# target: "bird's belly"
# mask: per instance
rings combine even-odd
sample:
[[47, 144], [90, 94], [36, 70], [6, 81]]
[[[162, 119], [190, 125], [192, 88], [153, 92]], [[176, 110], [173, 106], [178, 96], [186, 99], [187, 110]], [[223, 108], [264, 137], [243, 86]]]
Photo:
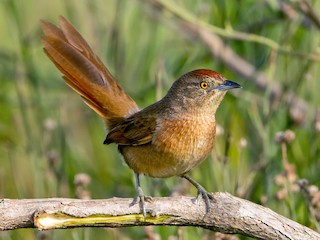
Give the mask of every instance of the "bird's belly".
[[176, 121], [170, 120], [163, 121], [156, 130], [153, 136], [152, 143], [138, 146], [122, 146], [121, 151], [127, 164], [136, 172], [148, 175], [154, 177], [167, 177], [185, 174], [195, 167], [200, 164], [211, 151], [214, 145], [215, 131], [215, 121], [211, 119], [202, 118], [197, 121], [185, 120]]

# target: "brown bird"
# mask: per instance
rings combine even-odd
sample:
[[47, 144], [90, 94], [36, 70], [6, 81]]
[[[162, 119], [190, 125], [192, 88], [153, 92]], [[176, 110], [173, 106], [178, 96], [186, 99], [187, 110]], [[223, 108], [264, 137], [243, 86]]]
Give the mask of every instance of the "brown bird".
[[88, 44], [71, 24], [65, 18], [60, 17], [60, 28], [48, 22], [42, 21], [44, 51], [55, 65], [63, 74], [64, 81], [81, 96], [87, 105], [104, 118], [109, 131], [103, 144], [116, 143], [128, 166], [134, 171], [136, 178], [136, 187], [137, 195], [132, 204], [139, 202], [144, 216], [146, 216], [145, 201], [151, 198], [145, 197], [140, 186], [139, 175], [143, 174], [156, 178], [165, 178], [173, 176], [179, 176], [186, 179], [198, 189], [197, 199], [201, 195], [205, 202], [207, 212], [209, 208], [209, 202], [212, 197], [201, 185], [186, 175], [191, 170], [200, 164], [209, 154], [212, 150], [214, 145], [216, 130], [215, 114], [217, 109], [228, 89], [239, 88], [239, 84], [225, 79], [223, 75], [211, 70], [201, 69], [192, 71], [182, 76], [175, 81], [165, 97], [159, 101], [141, 110], [133, 100], [122, 90], [104, 64], [94, 53]]

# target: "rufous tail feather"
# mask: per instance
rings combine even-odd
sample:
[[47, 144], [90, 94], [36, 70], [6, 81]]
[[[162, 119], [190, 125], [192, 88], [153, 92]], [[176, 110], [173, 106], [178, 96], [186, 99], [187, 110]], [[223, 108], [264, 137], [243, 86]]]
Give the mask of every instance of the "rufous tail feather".
[[111, 129], [118, 120], [127, 117], [140, 110], [137, 105], [122, 89], [117, 83], [111, 74], [102, 62], [94, 53], [88, 44], [74, 27], [64, 17], [60, 17], [60, 28], [50, 23], [43, 20], [41, 21], [44, 34], [42, 41], [44, 45], [44, 51], [55, 65], [63, 74], [64, 81], [84, 99], [85, 103], [106, 120], [107, 126]]

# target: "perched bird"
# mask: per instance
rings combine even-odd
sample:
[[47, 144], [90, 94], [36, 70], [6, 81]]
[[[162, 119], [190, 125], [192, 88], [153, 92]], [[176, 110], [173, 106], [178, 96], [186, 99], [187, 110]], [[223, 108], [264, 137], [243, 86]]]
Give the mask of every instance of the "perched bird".
[[63, 74], [64, 81], [83, 98], [86, 104], [103, 118], [109, 131], [103, 144], [116, 143], [127, 164], [135, 173], [137, 197], [133, 200], [133, 204], [139, 202], [143, 215], [146, 217], [145, 200], [151, 200], [144, 195], [140, 186], [139, 175], [143, 174], [156, 178], [165, 178], [173, 176], [179, 176], [186, 179], [197, 188], [198, 192], [197, 200], [201, 194], [205, 202], [207, 211], [209, 208], [209, 202], [212, 195], [199, 184], [188, 176], [186, 174], [201, 163], [209, 154], [212, 150], [215, 142], [216, 126], [215, 113], [227, 90], [241, 87], [236, 83], [228, 80], [222, 75], [214, 71], [203, 69], [194, 70], [185, 74], [175, 81], [165, 97], [159, 101], [141, 110], [137, 105], [122, 89], [102, 62], [94, 53], [88, 44], [78, 32], [65, 18], [60, 17], [60, 28], [46, 21], [42, 21], [44, 51], [55, 65]]

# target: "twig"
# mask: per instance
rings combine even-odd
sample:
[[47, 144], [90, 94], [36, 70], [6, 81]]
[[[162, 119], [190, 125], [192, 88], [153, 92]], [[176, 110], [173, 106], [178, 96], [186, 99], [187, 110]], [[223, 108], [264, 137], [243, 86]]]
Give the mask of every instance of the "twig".
[[[234, 52], [233, 49], [224, 43], [223, 39], [218, 36], [216, 31], [211, 30], [207, 23], [197, 19], [185, 10], [181, 10], [182, 8], [178, 6], [173, 7], [167, 0], [145, 0], [149, 3], [156, 8], [157, 8], [159, 13], [171, 13], [171, 16], [180, 21], [170, 21], [179, 27], [178, 30], [182, 33], [188, 34], [188, 37], [192, 36], [200, 38], [205, 43], [215, 59], [217, 59], [221, 61], [237, 74], [244, 78], [253, 82], [257, 88], [263, 91], [267, 91], [270, 95], [270, 99], [276, 106], [279, 99], [283, 99], [287, 103], [291, 110], [295, 110], [300, 112], [306, 114], [308, 108], [311, 112], [316, 107], [308, 104], [301, 98], [296, 97], [295, 93], [289, 91], [289, 92], [284, 93], [282, 88], [279, 83], [268, 78], [263, 72], [257, 71], [255, 67], [249, 62]], [[320, 58], [317, 54], [316, 58]], [[292, 54], [300, 54], [298, 53], [291, 53]], [[271, 81], [273, 85], [270, 85]]]
[[209, 24], [201, 19], [197, 18], [186, 10], [178, 5], [174, 1], [166, 0], [147, 0], [158, 8], [164, 9], [169, 12], [177, 18], [183, 21], [195, 23], [196, 25], [204, 30], [222, 37], [225, 38], [237, 40], [241, 40], [249, 42], [253, 42], [261, 44], [266, 46], [277, 52], [290, 55], [308, 60], [316, 61], [320, 61], [320, 55], [316, 53], [308, 54], [302, 53], [304, 52], [299, 52], [295, 51], [289, 47], [285, 47], [281, 46], [275, 41], [269, 38], [254, 34], [243, 32], [236, 31], [231, 28], [225, 29]]
[[0, 200], [0, 230], [7, 230], [21, 228], [28, 228], [35, 227], [41, 230], [78, 227], [116, 227], [158, 225], [183, 226], [195, 226], [226, 233], [237, 233], [261, 239], [279, 240], [284, 239], [307, 239], [311, 240], [320, 239], [320, 234], [310, 229], [280, 215], [265, 207], [253, 203], [243, 199], [238, 198], [226, 193], [213, 193], [214, 199], [211, 203], [210, 213], [205, 214], [205, 206], [201, 200], [198, 205], [193, 202], [194, 199], [190, 197], [177, 197], [157, 198], [151, 203], [146, 203], [146, 207], [148, 211], [146, 220], [141, 213], [138, 205], [130, 207], [130, 203], [133, 199], [116, 198], [101, 200], [86, 200], [57, 198], [47, 199], [40, 199], [18, 200], [4, 199]]
[[319, 28], [320, 28], [320, 18], [316, 13], [308, 0], [301, 0], [296, 2], [299, 7], [300, 11], [304, 14]]

